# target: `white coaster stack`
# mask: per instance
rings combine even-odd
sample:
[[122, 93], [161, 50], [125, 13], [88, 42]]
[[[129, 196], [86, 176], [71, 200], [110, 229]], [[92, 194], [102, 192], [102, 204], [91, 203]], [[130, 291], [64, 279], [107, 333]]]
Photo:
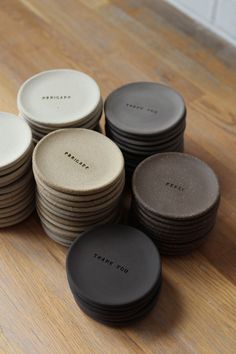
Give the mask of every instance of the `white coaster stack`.
[[0, 228], [10, 226], [19, 223], [28, 217], [32, 212], [35, 206], [34, 199], [34, 182], [31, 165], [31, 162], [33, 147], [31, 130], [24, 120], [12, 114], [0, 112]]
[[33, 76], [23, 83], [19, 90], [17, 98], [17, 103], [19, 111], [19, 115], [25, 119], [32, 129], [34, 143], [37, 143], [42, 137], [55, 130], [70, 127], [76, 127], [90, 129], [98, 129], [100, 120], [103, 110], [103, 103], [99, 87], [95, 80], [85, 73], [76, 70], [66, 69], [57, 69], [55, 70], [45, 71]]
[[121, 212], [120, 202], [125, 182], [124, 165], [124, 160], [120, 149], [108, 138], [101, 134], [94, 131], [85, 129], [72, 128], [66, 129], [58, 130], [47, 135], [38, 143], [34, 151], [33, 158], [33, 170], [37, 186], [37, 210], [43, 227], [48, 236], [57, 242], [65, 246], [69, 246], [77, 236], [92, 226], [100, 224], [107, 224], [119, 221]]

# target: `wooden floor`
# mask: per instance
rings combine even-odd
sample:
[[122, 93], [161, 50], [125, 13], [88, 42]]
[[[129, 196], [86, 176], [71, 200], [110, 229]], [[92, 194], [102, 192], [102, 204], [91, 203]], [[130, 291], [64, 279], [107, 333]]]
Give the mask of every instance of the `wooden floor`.
[[16, 93], [21, 83], [31, 75], [45, 69], [70, 67], [82, 70], [93, 76], [101, 86], [103, 97], [118, 86], [131, 81], [150, 80], [168, 84], [180, 91], [186, 99], [188, 110], [188, 121], [186, 135], [186, 151], [203, 159], [213, 167], [220, 179], [222, 191], [222, 200], [217, 225], [208, 242], [188, 257], [163, 259], [164, 281], [159, 303], [148, 317], [135, 325], [124, 329], [112, 329], [99, 324], [84, 315], [74, 302], [66, 282], [65, 263], [66, 249], [56, 244], [44, 235], [36, 215], [20, 225], [0, 231], [0, 353], [99, 353], [103, 354], [122, 353], [227, 353], [236, 353], [236, 129], [236, 51], [209, 35], [200, 26], [192, 26], [189, 20], [172, 9], [161, 0], [1, 0], [0, 5], [0, 110], [16, 112]]

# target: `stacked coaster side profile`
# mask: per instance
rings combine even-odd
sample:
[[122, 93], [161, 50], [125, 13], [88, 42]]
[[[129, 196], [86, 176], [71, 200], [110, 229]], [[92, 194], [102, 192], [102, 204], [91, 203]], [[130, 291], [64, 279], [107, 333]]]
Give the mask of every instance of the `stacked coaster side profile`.
[[214, 172], [206, 163], [195, 157], [187, 154], [177, 153], [163, 153], [149, 157], [140, 164], [135, 171], [132, 182], [133, 199], [132, 204], [132, 210], [134, 221], [156, 242], [161, 253], [168, 255], [179, 255], [187, 253], [191, 251], [202, 244], [215, 225], [220, 199], [220, 189], [218, 180]]
[[164, 85], [150, 82], [138, 82], [125, 85], [115, 90], [106, 98], [104, 109], [106, 120], [106, 134], [114, 141], [115, 141], [122, 151], [125, 158], [126, 171], [131, 176], [135, 168], [142, 160], [154, 154], [169, 151], [175, 151], [182, 152], [184, 149], [184, 132], [186, 124], [186, 108], [183, 98], [174, 90]]
[[0, 228], [14, 225], [26, 219], [33, 212], [35, 205], [35, 189], [31, 163], [33, 147], [32, 136], [31, 130], [24, 120], [10, 113], [0, 112]]
[[121, 198], [125, 182], [124, 161], [122, 154], [118, 147], [108, 138], [101, 134], [91, 130], [74, 128], [55, 131], [44, 137], [37, 145], [34, 151], [33, 158], [33, 170], [37, 187], [37, 210], [42, 225], [48, 236], [65, 246], [69, 246], [76, 237], [83, 232], [94, 225], [115, 222], [119, 221], [121, 214]]
[[36, 143], [47, 134], [55, 130], [70, 127], [76, 127], [90, 129], [99, 129], [99, 123], [103, 110], [103, 103], [99, 87], [95, 80], [87, 74], [76, 70], [68, 69], [56, 69], [39, 73], [33, 76], [24, 82], [18, 91], [17, 100], [19, 115], [25, 119], [32, 129], [34, 143]]
[[67, 258], [67, 276], [70, 288], [77, 303], [84, 312], [95, 320], [111, 326], [120, 326], [127, 325], [147, 315], [155, 305], [160, 292], [162, 276], [160, 255], [154, 243], [141, 231], [126, 225], [117, 224], [115, 225], [104, 225], [96, 227], [86, 232], [74, 242], [69, 251]]

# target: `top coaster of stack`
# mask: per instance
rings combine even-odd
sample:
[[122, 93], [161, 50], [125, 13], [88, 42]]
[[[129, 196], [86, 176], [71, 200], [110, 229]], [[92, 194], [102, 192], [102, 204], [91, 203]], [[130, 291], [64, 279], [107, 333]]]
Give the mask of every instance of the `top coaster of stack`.
[[92, 194], [106, 189], [118, 180], [123, 172], [124, 166], [124, 161], [123, 156], [119, 148], [108, 138], [101, 134], [91, 130], [75, 128], [56, 130], [45, 137], [37, 144], [33, 154], [33, 169], [36, 176], [48, 186], [64, 193], [79, 194]]
[[104, 308], [111, 307], [121, 308], [138, 304], [150, 295], [160, 282], [161, 272], [161, 262], [158, 250], [152, 241], [141, 231], [126, 225], [105, 225], [96, 227], [82, 234], [73, 244], [67, 256], [67, 274], [69, 282], [75, 289], [78, 295], [88, 302]]
[[67, 69], [57, 69], [55, 70], [45, 71], [30, 78], [22, 85], [18, 93], [17, 100], [18, 109], [22, 113], [29, 119], [43, 125], [43, 124], [61, 127], [77, 123], [91, 114], [99, 104], [101, 99], [100, 90], [94, 79], [84, 73], [75, 70]]
[[32, 141], [32, 134], [30, 129], [26, 122], [21, 118], [9, 113], [1, 112], [0, 115], [0, 169], [6, 169], [17, 163], [17, 162], [27, 154], [31, 147]]
[[218, 203], [220, 195], [220, 189], [217, 177], [214, 172], [206, 163], [195, 157], [187, 154], [170, 152], [172, 153], [163, 153], [154, 155], [144, 160], [137, 168], [134, 173], [132, 183], [134, 196], [137, 202], [150, 211], [165, 218], [181, 219], [196, 218], [210, 211]]
[[160, 84], [145, 82], [136, 82], [120, 87], [109, 95], [105, 103], [105, 112], [107, 120], [118, 129], [132, 135], [140, 135], [144, 136], [149, 135], [157, 135], [162, 133], [166, 133], [182, 122], [186, 114], [185, 104], [182, 97], [174, 90], [164, 85]]

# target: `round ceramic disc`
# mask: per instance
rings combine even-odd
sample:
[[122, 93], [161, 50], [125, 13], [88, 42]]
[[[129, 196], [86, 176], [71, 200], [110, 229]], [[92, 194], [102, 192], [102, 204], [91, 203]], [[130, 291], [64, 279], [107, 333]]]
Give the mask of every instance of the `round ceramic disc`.
[[[67, 214], [65, 214], [61, 209], [59, 213], [58, 210], [57, 210], [53, 208], [48, 204], [43, 201], [37, 196], [36, 202], [40, 207], [42, 209], [46, 211], [52, 218], [53, 219], [63, 222], [65, 224], [69, 224], [74, 223], [77, 225], [78, 223], [82, 224], [86, 224], [91, 223], [91, 219], [94, 223], [100, 221], [107, 217], [107, 215], [110, 215], [113, 211], [107, 211], [103, 213], [95, 215], [82, 215], [78, 213], [72, 214], [67, 212]], [[117, 207], [117, 208], [113, 210], [119, 209], [120, 210], [121, 209]]]
[[181, 219], [197, 217], [207, 212], [218, 201], [220, 192], [218, 180], [212, 169], [205, 163], [197, 158], [190, 155], [177, 153], [164, 153], [151, 156], [138, 165], [134, 173], [133, 178], [132, 185], [134, 196], [141, 205], [146, 209], [154, 213], [168, 218]]
[[43, 194], [47, 200], [51, 201], [53, 204], [57, 205], [61, 205], [66, 207], [79, 208], [86, 208], [84, 209], [91, 207], [104, 206], [104, 207], [109, 205], [115, 200], [120, 197], [123, 191], [124, 185], [124, 181], [122, 184], [118, 185], [118, 187], [114, 189], [111, 193], [104, 197], [100, 198], [94, 198], [93, 200], [89, 201], [83, 200], [85, 201], [68, 201], [64, 199], [57, 197], [56, 196], [52, 194], [47, 192], [47, 190], [43, 189], [38, 185], [37, 186], [37, 187], [39, 194]]
[[161, 133], [166, 132], [172, 129], [182, 121], [186, 113], [185, 105], [182, 97], [174, 90], [164, 85], [146, 82], [136, 82], [120, 87], [109, 95], [105, 103], [105, 116], [109, 122], [122, 131], [135, 135], [157, 135]]
[[95, 80], [86, 74], [75, 70], [67, 69], [57, 69], [39, 73], [26, 81], [21, 87], [18, 93], [17, 100], [18, 110], [31, 119], [31, 120], [39, 123], [58, 126], [64, 126], [73, 124], [85, 118], [93, 112], [99, 104], [100, 100], [100, 90]]
[[21, 118], [9, 113], [0, 112], [0, 171], [4, 170], [17, 163], [28, 151], [31, 147], [32, 141], [32, 134], [30, 129], [26, 122]]
[[31, 170], [31, 159], [29, 159], [21, 166], [16, 170], [6, 175], [2, 176], [0, 176], [0, 187], [4, 187], [14, 182], [15, 181], [20, 179], [27, 171]]
[[31, 195], [35, 193], [35, 188], [33, 184], [28, 187], [18, 192], [20, 193], [17, 194], [15, 193], [11, 195], [6, 199], [0, 199], [0, 209], [3, 208], [12, 206], [23, 200], [29, 195]]
[[190, 219], [170, 219], [158, 216], [146, 210], [141, 206], [143, 205], [134, 204], [133, 202], [132, 208], [134, 212], [141, 215], [152, 222], [155, 226], [156, 225], [160, 224], [169, 229], [183, 230], [184, 229], [190, 229], [194, 227], [198, 227], [198, 226], [207, 224], [210, 220], [216, 216], [219, 204], [219, 200], [213, 207], [212, 209], [209, 209], [207, 213], [200, 216], [196, 218]]
[[62, 192], [66, 192], [74, 194], [92, 194], [106, 189], [118, 179], [122, 173], [124, 168], [124, 160], [121, 152], [117, 146], [109, 139], [101, 134], [91, 130], [73, 128], [60, 130], [51, 133], [42, 139], [37, 145], [33, 154], [33, 169], [35, 174], [46, 184], [50, 187]]
[[159, 254], [153, 242], [142, 232], [129, 226], [121, 225], [106, 225], [93, 228], [79, 237], [72, 246], [67, 257], [67, 274], [69, 283], [73, 284], [80, 296], [95, 305], [108, 307], [111, 306], [126, 306], [140, 301], [146, 297], [156, 285], [161, 275], [161, 263]]
[[22, 189], [29, 184], [33, 182], [33, 174], [31, 169], [29, 169], [24, 176], [23, 176], [18, 180], [4, 187], [1, 187], [0, 190], [0, 196], [3, 195], [5, 195], [9, 193], [13, 193], [14, 191], [18, 191]]
[[19, 213], [13, 215], [5, 218], [1, 218], [0, 221], [0, 228], [2, 228], [12, 226], [21, 222], [30, 216], [33, 211], [35, 207], [35, 203], [31, 203], [29, 206]]
[[124, 170], [119, 179], [105, 190], [101, 192], [85, 195], [87, 194], [79, 195], [72, 194], [60, 192], [49, 187], [39, 179], [37, 175], [35, 173], [35, 179], [39, 190], [44, 191], [45, 191], [56, 198], [62, 199], [63, 201], [74, 202], [93, 201], [102, 198], [107, 197], [120, 187], [124, 185], [125, 181], [125, 175]]
[[161, 134], [157, 136], [151, 136], [153, 137], [148, 136], [144, 137], [140, 136], [129, 136], [129, 135], [117, 130], [116, 128], [110, 125], [108, 121], [106, 121], [105, 127], [108, 134], [114, 136], [114, 138], [118, 138], [127, 144], [132, 144], [141, 146], [145, 147], [146, 146], [151, 146], [166, 142], [174, 138], [175, 136], [180, 134], [184, 132], [186, 127], [186, 123], [185, 119], [182, 123], [169, 132], [165, 134]]

